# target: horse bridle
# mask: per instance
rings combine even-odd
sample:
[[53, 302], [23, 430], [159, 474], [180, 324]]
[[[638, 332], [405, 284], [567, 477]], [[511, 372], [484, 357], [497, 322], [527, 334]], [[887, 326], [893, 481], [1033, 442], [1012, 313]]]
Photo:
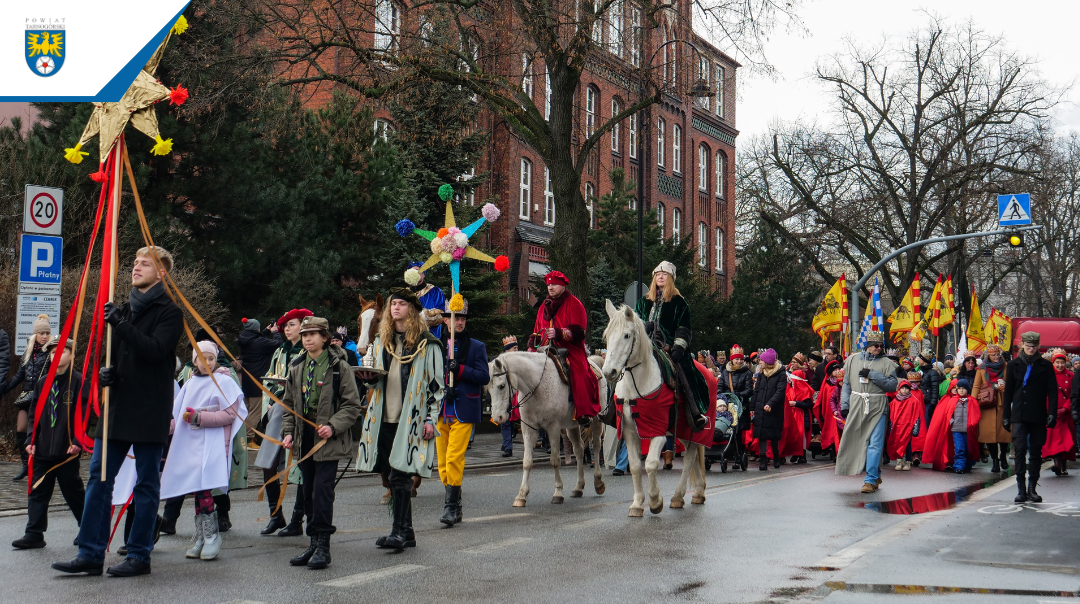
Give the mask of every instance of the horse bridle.
[[[542, 382], [548, 365], [549, 358], [545, 354], [545, 363], [540, 377], [537, 384], [529, 390], [528, 394], [524, 397], [520, 397], [517, 403], [509, 407], [507, 412], [508, 414], [514, 410], [520, 408], [521, 406], [527, 399], [532, 397], [536, 390]], [[496, 373], [491, 376], [494, 378], [507, 376], [508, 386], [513, 387], [510, 383], [508, 368], [507, 370], [500, 373]], [[521, 391], [519, 387], [518, 391]]]
[[[630, 378], [633, 384], [635, 392], [639, 393], [639, 398], [634, 400], [652, 400], [659, 396], [661, 388], [656, 390], [652, 397], [645, 397], [636, 383], [633, 370], [642, 365], [644, 360], [632, 366], [628, 365], [634, 353], [637, 337], [632, 337], [631, 347], [624, 365], [616, 379], [612, 383], [617, 384], [625, 374], [629, 373]], [[661, 380], [661, 386], [663, 385]]]

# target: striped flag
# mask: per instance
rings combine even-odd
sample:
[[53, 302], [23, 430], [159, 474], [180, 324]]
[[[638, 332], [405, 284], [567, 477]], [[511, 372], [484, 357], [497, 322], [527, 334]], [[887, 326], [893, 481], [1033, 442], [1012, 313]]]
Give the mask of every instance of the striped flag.
[[875, 321], [874, 326], [874, 331], [885, 331], [883, 313], [881, 307], [880, 290], [878, 281], [876, 278], [872, 295], [874, 310]]
[[867, 339], [867, 334], [871, 331], [884, 331], [884, 321], [880, 304], [880, 293], [878, 281], [875, 278], [875, 283], [866, 311], [860, 335], [857, 341], [857, 348], [861, 350], [866, 347]]

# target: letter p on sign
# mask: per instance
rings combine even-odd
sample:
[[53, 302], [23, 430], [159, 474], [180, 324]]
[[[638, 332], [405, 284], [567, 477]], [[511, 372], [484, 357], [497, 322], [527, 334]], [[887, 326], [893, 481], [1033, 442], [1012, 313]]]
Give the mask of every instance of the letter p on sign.
[[53, 265], [53, 246], [47, 243], [41, 242], [33, 242], [31, 245], [31, 250], [30, 271], [32, 276], [38, 276], [40, 268], [50, 269]]

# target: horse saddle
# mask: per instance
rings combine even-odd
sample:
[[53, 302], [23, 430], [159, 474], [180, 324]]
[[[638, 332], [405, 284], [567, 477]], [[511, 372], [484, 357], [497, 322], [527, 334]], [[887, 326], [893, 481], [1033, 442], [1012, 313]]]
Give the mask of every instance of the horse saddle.
[[567, 361], [568, 355], [568, 349], [549, 345], [540, 347], [536, 350], [544, 354], [553, 361], [558, 371], [561, 381], [565, 384], [569, 384], [569, 366]]

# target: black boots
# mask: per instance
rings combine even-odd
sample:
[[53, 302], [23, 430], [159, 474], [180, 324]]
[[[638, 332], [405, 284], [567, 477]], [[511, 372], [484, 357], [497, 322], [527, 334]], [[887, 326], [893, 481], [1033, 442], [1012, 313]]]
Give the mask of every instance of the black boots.
[[1036, 503], [1041, 503], [1044, 499], [1037, 493], [1036, 488], [1038, 481], [1038, 477], [1036, 476], [1029, 477], [1027, 492], [1027, 500]]
[[1008, 458], [1008, 454], [1009, 444], [999, 444], [999, 458], [1001, 469], [1006, 472], [1009, 468]]
[[1026, 476], [1022, 474], [1017, 474], [1016, 479], [1018, 490], [1018, 494], [1014, 499], [1014, 503], [1025, 503], [1028, 499], [1028, 495], [1026, 483]]
[[177, 519], [164, 516], [161, 516], [160, 529], [160, 534], [173, 535], [176, 533], [176, 525]]
[[444, 525], [451, 526], [461, 522], [462, 518], [461, 493], [461, 485], [456, 486], [445, 486], [446, 492], [444, 503], [444, 512], [440, 520]]
[[27, 533], [24, 536], [12, 542], [11, 546], [16, 549], [22, 549], [20, 550], [42, 548], [47, 546], [42, 534], [38, 533], [33, 534]]
[[315, 549], [313, 554], [307, 563], [308, 568], [313, 569], [325, 569], [330, 565], [331, 561], [330, 548], [329, 544], [330, 540], [330, 533], [321, 533], [315, 538]]
[[284, 537], [299, 536], [303, 534], [303, 518], [304, 514], [302, 510], [297, 510], [294, 508], [291, 520], [285, 528], [278, 533], [278, 536]]
[[27, 432], [16, 432], [16, 444], [20, 457], [22, 465], [20, 471], [11, 479], [14, 481], [20, 481], [28, 476], [28, 461], [29, 455], [26, 450]]
[[264, 536], [273, 534], [286, 526], [286, 523], [283, 516], [280, 511], [271, 517], [268, 525], [259, 533]]
[[410, 490], [394, 489], [392, 497], [393, 523], [391, 534], [376, 541], [377, 546], [384, 549], [393, 549], [400, 552], [406, 548], [416, 546], [415, 535], [412, 524], [411, 495]]
[[314, 535], [310, 537], [310, 543], [308, 548], [304, 552], [290, 560], [290, 565], [295, 566], [303, 566], [307, 565], [317, 549], [318, 543], [318, 537]]

